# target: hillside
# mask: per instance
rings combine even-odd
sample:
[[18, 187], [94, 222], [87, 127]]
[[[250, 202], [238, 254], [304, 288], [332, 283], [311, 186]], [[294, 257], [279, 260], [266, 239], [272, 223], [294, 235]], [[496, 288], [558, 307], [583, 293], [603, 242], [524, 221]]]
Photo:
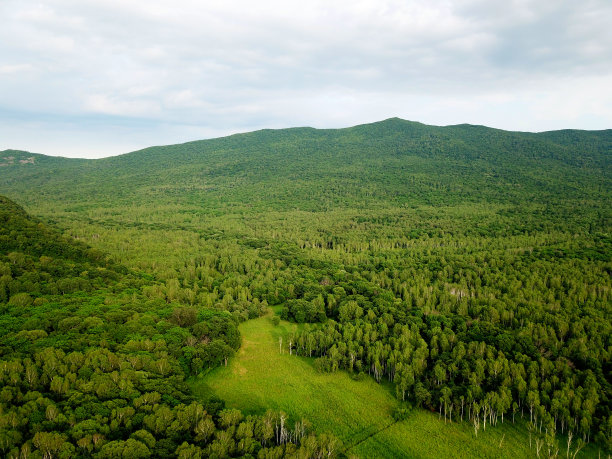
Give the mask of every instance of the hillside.
[[[231, 454], [267, 453], [277, 448], [307, 455], [322, 454], [337, 441], [332, 437], [318, 437], [303, 429], [293, 437], [275, 441], [273, 424], [284, 414], [272, 411], [246, 418], [237, 410], [223, 410], [223, 401], [205, 397], [196, 402], [184, 380], [206, 368], [216, 367], [240, 346], [240, 336], [236, 321], [230, 314], [202, 308], [197, 309], [155, 297], [156, 284], [108, 261], [103, 254], [69, 238], [31, 217], [12, 201], [0, 195], [0, 397], [0, 452], [3, 457], [165, 457], [189, 454], [221, 457]], [[283, 433], [293, 432], [288, 426]]]
[[[373, 205], [451, 205], [463, 202], [517, 203], [527, 197], [537, 202], [549, 202], [563, 193], [563, 199], [590, 200], [610, 190], [610, 152], [612, 148], [612, 131], [563, 131], [537, 134], [509, 132], [478, 126], [463, 125], [438, 128], [393, 118], [383, 122], [337, 130], [318, 130], [307, 128], [259, 131], [222, 138], [162, 147], [154, 147], [120, 156], [98, 160], [67, 160], [13, 151], [1, 152], [0, 157], [15, 157], [16, 161], [3, 167], [0, 182], [0, 192], [23, 193], [22, 202], [29, 204], [41, 199], [63, 199], [69, 205], [83, 200], [85, 196], [115, 204], [145, 204], [149, 202], [174, 202], [207, 204], [216, 208], [242, 208], [254, 206], [260, 208], [320, 210], [353, 207], [367, 208]], [[28, 193], [27, 188], [36, 188], [37, 194]]]
[[21, 206], [0, 195], [0, 261], [3, 265], [3, 276], [0, 280], [0, 301], [15, 302], [15, 298], [21, 298], [20, 302], [31, 304], [32, 296], [48, 294], [69, 293], [77, 290], [86, 291], [107, 286], [120, 278], [127, 272], [124, 268], [113, 263], [102, 253], [70, 238], [67, 238], [28, 215]]
[[[453, 445], [419, 449], [422, 439], [404, 430], [416, 418], [435, 430], [432, 410], [457, 441], [475, 440], [461, 449], [464, 456], [496, 454], [478, 439], [493, 428], [507, 456], [576, 451], [592, 457], [611, 450], [612, 248], [612, 130], [520, 133], [467, 125], [436, 127], [396, 119], [336, 130], [302, 128], [261, 131], [144, 150], [102, 160], [69, 160], [13, 151], [0, 154], [13, 159], [0, 168], [0, 192], [19, 202], [41, 221], [111, 257], [99, 259], [120, 272], [119, 287], [91, 287], [117, 290], [138, 309], [144, 336], [155, 341], [161, 333], [181, 379], [186, 377], [202, 405], [216, 392], [232, 407], [262, 417], [270, 407], [297, 417], [313, 412], [313, 431], [320, 435], [333, 432], [345, 443], [388, 422], [390, 413], [363, 419], [363, 407], [345, 402], [340, 426], [315, 415], [326, 398], [325, 389], [298, 410], [291, 396], [274, 397], [260, 380], [291, 381], [278, 364], [270, 374], [256, 374], [244, 389], [232, 372], [245, 359], [265, 359], [263, 334], [261, 350], [246, 342], [233, 361], [238, 323], [252, 334], [274, 307], [288, 330], [279, 346], [296, 364], [287, 364], [310, 380], [300, 389], [323, 386], [351, 376], [370, 404], [384, 398], [401, 422], [350, 451], [363, 457], [417, 451], [425, 457], [435, 457]], [[220, 316], [228, 328], [217, 335], [226, 345], [198, 340], [198, 331], [181, 310], [206, 322]], [[133, 338], [127, 315], [116, 323], [119, 341]], [[196, 446], [209, 454], [212, 446], [204, 441]], [[323, 439], [323, 448], [343, 449]], [[85, 288], [72, 293], [93, 296]], [[270, 327], [264, 333], [279, 338]], [[168, 320], [184, 330], [170, 328]]]

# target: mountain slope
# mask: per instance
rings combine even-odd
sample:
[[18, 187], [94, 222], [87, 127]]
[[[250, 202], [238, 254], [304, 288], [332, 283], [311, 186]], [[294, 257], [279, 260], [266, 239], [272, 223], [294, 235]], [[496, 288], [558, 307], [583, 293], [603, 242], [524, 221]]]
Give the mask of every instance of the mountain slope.
[[242, 206], [271, 206], [281, 209], [292, 206], [304, 209], [321, 210], [338, 207], [367, 207], [391, 202], [395, 205], [434, 204], [443, 205], [461, 202], [515, 202], [525, 197], [540, 202], [554, 200], [562, 193], [564, 199], [591, 199], [611, 189], [611, 171], [612, 131], [562, 131], [538, 134], [509, 132], [478, 126], [465, 125], [437, 127], [395, 119], [337, 130], [319, 130], [308, 128], [265, 130], [184, 144], [150, 148], [116, 157], [97, 160], [71, 160], [43, 157], [21, 152], [3, 152], [0, 156], [13, 156], [19, 159], [36, 158], [35, 163], [13, 164], [1, 168], [0, 190], [28, 204], [41, 199], [62, 199], [67, 206], [90, 196], [100, 200], [137, 204], [158, 200], [173, 203], [177, 201]]
[[0, 195], [0, 266], [2, 273], [0, 280], [0, 302], [23, 302], [31, 304], [34, 298], [46, 295], [70, 293], [78, 290], [87, 291], [104, 287], [118, 280], [126, 272], [124, 268], [113, 263], [101, 252], [64, 236], [27, 214], [19, 205]]

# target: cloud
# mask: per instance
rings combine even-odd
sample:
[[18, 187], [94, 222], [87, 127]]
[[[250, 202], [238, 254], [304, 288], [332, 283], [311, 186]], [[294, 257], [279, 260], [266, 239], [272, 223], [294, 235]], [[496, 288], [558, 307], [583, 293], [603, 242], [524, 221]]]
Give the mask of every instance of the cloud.
[[161, 0], [49, 0], [37, 3], [6, 0], [0, 3], [3, 27], [0, 31], [0, 111], [5, 119], [11, 114], [10, 130], [3, 128], [2, 147], [24, 148], [23, 118], [37, 123], [41, 137], [38, 150], [45, 153], [45, 138], [61, 143], [55, 120], [70, 118], [70, 124], [61, 123], [67, 149], [87, 153], [87, 138], [93, 142], [119, 122], [126, 128], [106, 142], [108, 151], [115, 154], [132, 145], [175, 142], [206, 133], [226, 133], [258, 128], [304, 125], [339, 127], [398, 115], [436, 124], [474, 122], [508, 129], [593, 128], [612, 127], [612, 105], [600, 101], [610, 101], [612, 68], [612, 5], [606, 0], [544, 2], [533, 0], [493, 1], [487, 0], [429, 1], [414, 0], [264, 1], [178, 1], [171, 4]]
[[28, 64], [14, 64], [12, 65], [0, 65], [0, 74], [6, 74], [4, 75], [13, 74], [17, 74], [17, 73], [21, 74], [26, 73], [32, 69], [32, 65]]

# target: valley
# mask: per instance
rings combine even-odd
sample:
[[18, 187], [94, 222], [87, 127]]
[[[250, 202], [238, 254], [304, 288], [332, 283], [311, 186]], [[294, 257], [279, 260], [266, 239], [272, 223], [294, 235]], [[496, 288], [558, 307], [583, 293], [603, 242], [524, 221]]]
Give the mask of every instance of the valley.
[[[5, 456], [22, 450], [100, 457], [134, 449], [134, 457], [277, 456], [404, 457], [521, 457], [550, 456], [603, 457], [611, 451], [610, 391], [612, 226], [612, 131], [509, 132], [469, 125], [438, 127], [396, 119], [339, 130], [294, 129], [261, 131], [178, 145], [156, 147], [102, 160], [73, 160], [11, 150], [0, 155], [12, 160], [0, 169], [0, 194], [5, 195], [0, 240], [0, 308], [3, 326], [0, 350], [3, 385], [0, 448]], [[282, 415], [291, 428], [305, 420], [308, 434], [279, 429]], [[36, 368], [36, 380], [22, 379], [19, 368]], [[97, 392], [85, 382], [93, 374], [105, 389]], [[60, 364], [46, 367], [44, 353], [53, 352]], [[101, 349], [112, 357], [101, 358], [81, 359]], [[130, 383], [122, 387], [118, 375]]]

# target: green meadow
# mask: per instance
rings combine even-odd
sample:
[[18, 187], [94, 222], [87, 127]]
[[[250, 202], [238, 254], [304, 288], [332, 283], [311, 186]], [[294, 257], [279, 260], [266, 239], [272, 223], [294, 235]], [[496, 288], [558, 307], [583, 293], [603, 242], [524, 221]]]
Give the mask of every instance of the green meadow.
[[[291, 332], [297, 329], [297, 325], [282, 320], [278, 326], [273, 325], [270, 315], [242, 323], [239, 328], [243, 339], [241, 348], [227, 366], [217, 368], [192, 380], [191, 385], [196, 396], [213, 393], [225, 401], [227, 407], [240, 409], [247, 414], [261, 414], [269, 408], [286, 412], [295, 421], [306, 418], [317, 432], [331, 432], [343, 442], [342, 449], [347, 456], [368, 457], [535, 457], [535, 443], [530, 450], [526, 429], [513, 424], [507, 419], [505, 423], [479, 431], [476, 439], [472, 426], [467, 423], [444, 423], [436, 413], [415, 409], [407, 420], [395, 422], [391, 415], [398, 403], [388, 385], [376, 383], [371, 377], [356, 381], [346, 372], [320, 373], [315, 370], [312, 359], [288, 354], [286, 342]], [[283, 354], [279, 350], [279, 337], [283, 338]], [[590, 451], [582, 451], [579, 456], [586, 457]]]

